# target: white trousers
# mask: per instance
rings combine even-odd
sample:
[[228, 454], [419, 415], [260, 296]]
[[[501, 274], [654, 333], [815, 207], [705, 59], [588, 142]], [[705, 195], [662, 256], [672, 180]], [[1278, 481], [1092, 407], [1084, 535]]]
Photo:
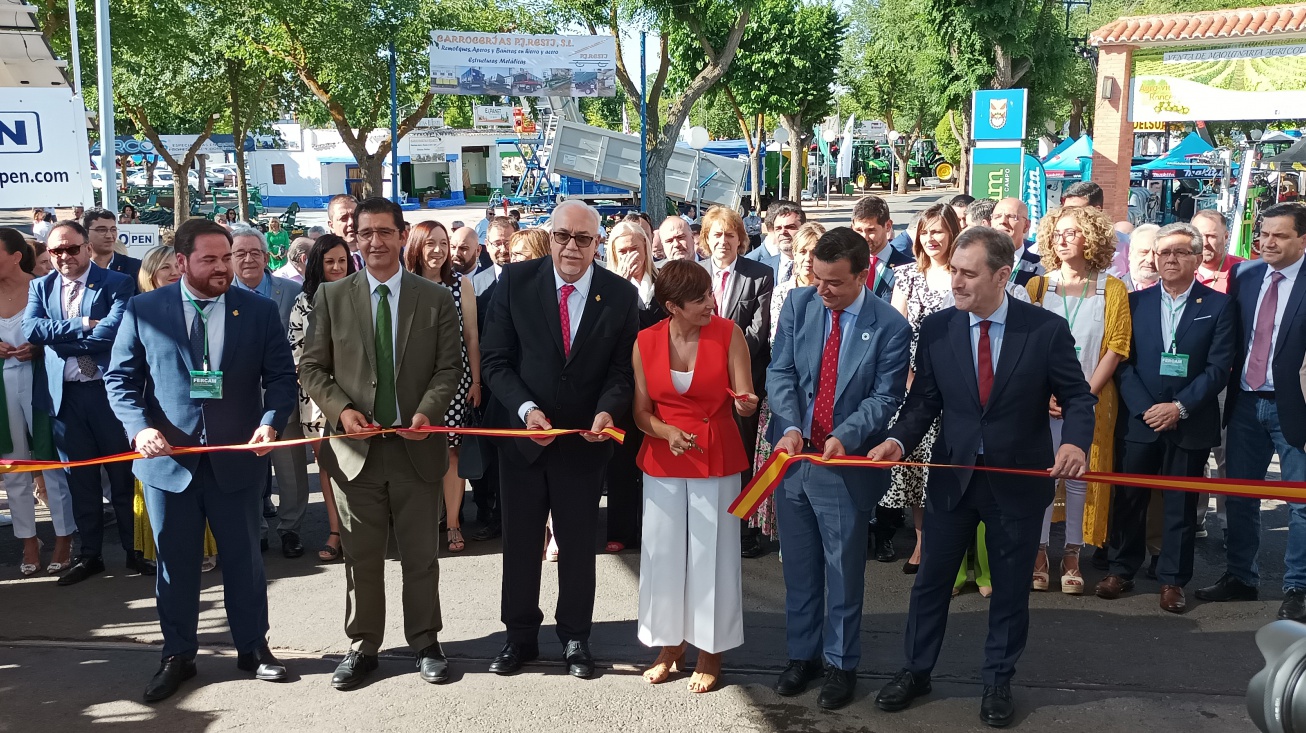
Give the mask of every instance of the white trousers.
[[[1083, 525], [1086, 502], [1087, 482], [1082, 480], [1063, 479], [1065, 498], [1065, 545], [1083, 545]], [[1050, 539], [1050, 530], [1054, 508], [1052, 503], [1046, 508], [1042, 529], [1040, 543], [1047, 546]], [[1050, 425], [1055, 451], [1059, 450], [1062, 443], [1063, 420], [1050, 417]]]
[[[0, 457], [7, 459], [26, 460], [31, 458], [29, 435], [32, 430], [32, 390], [33, 370], [29, 367], [2, 369], [8, 413], [7, 417], [14, 450]], [[15, 537], [22, 540], [36, 536], [34, 484], [31, 473], [7, 473], [0, 480], [7, 495], [12, 517]], [[71, 500], [65, 471], [59, 469], [42, 471], [45, 480], [48, 502], [56, 536], [69, 536], [76, 531]]]
[[740, 521], [726, 511], [740, 491], [740, 475], [706, 479], [661, 478], [643, 475], [644, 508], [639, 593], [639, 640], [647, 646], [678, 646], [684, 641], [704, 652], [716, 654], [743, 644]]

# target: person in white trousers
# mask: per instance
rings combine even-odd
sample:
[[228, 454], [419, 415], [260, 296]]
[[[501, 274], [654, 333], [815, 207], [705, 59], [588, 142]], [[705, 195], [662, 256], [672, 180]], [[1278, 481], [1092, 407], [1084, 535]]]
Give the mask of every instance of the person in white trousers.
[[740, 490], [741, 474], [749, 462], [732, 413], [748, 416], [757, 411], [758, 397], [753, 394], [748, 348], [740, 328], [731, 321], [713, 315], [712, 282], [705, 268], [688, 261], [671, 261], [656, 275], [654, 296], [671, 317], [640, 332], [633, 354], [636, 389], [634, 411], [635, 424], [647, 435], [636, 461], [643, 472], [644, 511], [642, 527], [638, 639], [662, 651], [644, 676], [653, 685], [667, 680], [675, 666], [682, 666], [687, 644], [698, 648], [699, 656], [688, 689], [696, 694], [713, 690], [720, 676], [722, 653], [743, 643], [740, 523], [726, 511]]

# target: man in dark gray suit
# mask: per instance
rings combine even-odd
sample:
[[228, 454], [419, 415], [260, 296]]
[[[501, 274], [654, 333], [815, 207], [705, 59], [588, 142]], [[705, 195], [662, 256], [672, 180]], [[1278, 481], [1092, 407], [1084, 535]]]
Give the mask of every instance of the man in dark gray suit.
[[[284, 330], [288, 333], [290, 313], [303, 286], [292, 281], [272, 275], [268, 268], [269, 257], [266, 240], [260, 230], [240, 226], [233, 231], [233, 263], [236, 276], [233, 285], [275, 301]], [[278, 532], [284, 557], [295, 558], [302, 556], [304, 551], [299, 532], [308, 497], [307, 458], [302, 446], [274, 450], [271, 454], [272, 469], [276, 476], [280, 503], [274, 514], [279, 517]], [[282, 437], [289, 440], [303, 437], [297, 402]], [[260, 530], [262, 548], [267, 549], [267, 518], [270, 513], [270, 479], [264, 494], [264, 510]]]
[[472, 280], [476, 296], [484, 294], [498, 279], [504, 266], [509, 264], [511, 258], [510, 243], [511, 236], [519, 229], [516, 222], [508, 216], [498, 216], [491, 219], [487, 232], [485, 246], [491, 260], [491, 265], [476, 273]]

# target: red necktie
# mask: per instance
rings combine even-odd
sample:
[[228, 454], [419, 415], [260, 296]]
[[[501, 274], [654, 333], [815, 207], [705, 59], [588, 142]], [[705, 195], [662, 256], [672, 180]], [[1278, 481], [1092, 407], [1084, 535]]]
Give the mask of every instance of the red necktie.
[[562, 338], [565, 357], [569, 358], [571, 346], [571, 328], [568, 299], [570, 295], [577, 289], [569, 284], [565, 284], [560, 289], [561, 296], [559, 306]]
[[989, 399], [993, 382], [992, 358], [989, 331], [991, 324], [987, 319], [979, 323], [980, 331], [977, 352], [978, 386], [980, 403], [983, 408]]
[[1246, 382], [1251, 390], [1258, 390], [1266, 384], [1271, 349], [1275, 327], [1275, 318], [1277, 314], [1279, 283], [1286, 278], [1281, 272], [1274, 272], [1271, 276], [1271, 281], [1258, 309], [1247, 368]]
[[833, 427], [833, 409], [838, 378], [838, 366], [841, 338], [841, 330], [840, 321], [843, 311], [831, 311], [832, 321], [830, 333], [827, 337], [822, 355], [816, 396], [813, 408], [813, 416], [810, 433], [811, 441], [818, 449], [822, 448]]
[[877, 274], [878, 258], [875, 254], [871, 254], [869, 264], [869, 281], [874, 292], [878, 284]]
[[720, 273], [720, 283], [715, 295], [716, 305], [716, 315], [724, 317], [725, 311], [725, 299], [727, 278], [729, 274], [729, 270], [722, 270]]

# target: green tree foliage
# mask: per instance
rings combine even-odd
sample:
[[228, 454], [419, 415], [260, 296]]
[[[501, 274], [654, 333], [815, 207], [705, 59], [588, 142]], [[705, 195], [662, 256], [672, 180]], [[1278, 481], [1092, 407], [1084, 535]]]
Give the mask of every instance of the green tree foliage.
[[[929, 0], [854, 0], [852, 5], [850, 42], [844, 46], [843, 78], [864, 117], [883, 119], [890, 129], [901, 133], [907, 144], [894, 146], [899, 161], [898, 170], [905, 170], [914, 143], [934, 130], [943, 110], [943, 79], [947, 66], [947, 53], [927, 15]], [[898, 179], [898, 191], [907, 192], [907, 176]]]

